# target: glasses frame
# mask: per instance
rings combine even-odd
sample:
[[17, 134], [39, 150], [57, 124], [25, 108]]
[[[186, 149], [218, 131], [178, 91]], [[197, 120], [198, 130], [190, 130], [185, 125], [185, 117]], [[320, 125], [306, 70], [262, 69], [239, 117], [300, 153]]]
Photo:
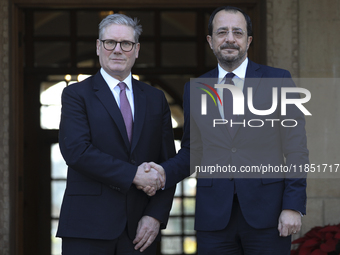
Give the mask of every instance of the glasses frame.
[[[234, 38], [240, 39], [247, 33], [244, 30], [240, 29], [232, 29], [234, 30], [229, 31], [231, 30], [217, 30], [216, 32], [212, 32], [219, 38], [224, 38], [228, 36], [230, 32], [231, 32]], [[241, 32], [243, 34], [239, 36], [234, 34], [237, 32]], [[219, 35], [219, 33], [221, 33], [224, 35]]]
[[[117, 41], [110, 39], [103, 40], [99, 39], [99, 42], [100, 40], [103, 44], [103, 48], [104, 46], [105, 50], [110, 51], [116, 50], [115, 49], [117, 46], [119, 42], [120, 48], [121, 50], [125, 52], [129, 52], [132, 51], [132, 50], [137, 43], [126, 40], [121, 41]], [[116, 44], [113, 49], [107, 49], [105, 46], [105, 42], [107, 41], [112, 41], [116, 43]], [[124, 42], [128, 42], [132, 44], [132, 45], [131, 49], [127, 51], [128, 50], [124, 50], [122, 47], [122, 44], [120, 44]]]

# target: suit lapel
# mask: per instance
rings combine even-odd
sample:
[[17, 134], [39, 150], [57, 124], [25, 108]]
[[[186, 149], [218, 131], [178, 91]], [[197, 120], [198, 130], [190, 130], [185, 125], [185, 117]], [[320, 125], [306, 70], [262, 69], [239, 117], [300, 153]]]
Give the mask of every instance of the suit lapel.
[[129, 142], [123, 118], [121, 112], [111, 91], [109, 87], [99, 72], [95, 75], [94, 79], [95, 81], [93, 88], [94, 86], [95, 93], [106, 109], [113, 120], [116, 124], [127, 148], [130, 148], [130, 142]]
[[[255, 94], [255, 92], [259, 84], [260, 80], [259, 78], [261, 78], [263, 74], [259, 71], [260, 67], [261, 66], [249, 60], [246, 72], [246, 77], [244, 85], [244, 89], [243, 90], [246, 94], [248, 86], [249, 87], [253, 87], [253, 94]], [[256, 78], [258, 79], [255, 79]]]
[[[261, 78], [263, 74], [259, 69], [260, 69], [260, 65], [257, 64], [249, 60], [249, 61], [246, 73], [246, 78], [245, 80], [243, 92], [244, 92], [245, 103], [247, 103], [248, 93], [248, 88], [252, 87], [252, 96], [255, 97], [255, 95], [258, 96], [262, 96], [260, 95], [256, 95], [256, 92], [260, 82]], [[245, 105], [245, 115], [250, 112], [247, 106], [248, 105]]]
[[133, 151], [136, 146], [141, 135], [142, 127], [143, 127], [146, 113], [146, 96], [142, 88], [138, 85], [138, 81], [134, 79], [132, 79], [132, 83], [134, 96], [134, 106], [135, 112], [134, 116], [133, 133], [132, 139], [131, 152]]
[[[222, 119], [218, 106], [220, 103], [216, 95], [214, 94], [213, 93], [214, 98], [217, 103], [217, 107], [214, 103], [213, 100], [207, 100], [207, 116], [210, 116], [211, 121], [209, 122], [212, 123], [213, 119]], [[207, 78], [207, 83], [215, 89], [215, 85], [218, 81], [218, 68], [216, 68], [201, 76], [201, 78]], [[231, 137], [228, 130], [225, 125], [217, 125], [215, 128], [219, 129], [221, 133], [225, 135]], [[216, 81], [212, 83], [211, 79], [215, 80]]]
[[[220, 119], [221, 117], [218, 107], [220, 103], [220, 102], [216, 95], [212, 92], [210, 88], [205, 85], [206, 84], [210, 86], [216, 90], [215, 85], [217, 82], [218, 73], [218, 69], [216, 68], [203, 75], [199, 78], [197, 83], [195, 82], [192, 84], [194, 85], [193, 89], [197, 92], [197, 88], [202, 88], [207, 90], [211, 92], [211, 93], [214, 98], [217, 105], [215, 105], [214, 101], [209, 97], [211, 96], [207, 96], [207, 116], [209, 116], [214, 119]], [[197, 102], [201, 102], [201, 96], [202, 94], [206, 94], [207, 93], [200, 90], [199, 91], [197, 97]]]
[[[260, 78], [261, 78], [263, 74], [259, 71], [260, 67], [261, 66], [255, 63], [250, 60], [248, 60], [248, 65], [246, 71], [246, 73], [243, 90], [245, 108], [244, 106], [245, 111], [243, 116], [238, 116], [237, 118], [237, 122], [242, 122], [246, 117], [247, 113], [249, 113], [249, 110], [247, 104], [248, 92], [248, 88], [251, 87], [253, 91], [253, 97], [255, 95], [260, 82]], [[234, 132], [234, 137], [236, 137], [236, 135], [239, 129], [242, 124], [238, 124], [235, 131]]]

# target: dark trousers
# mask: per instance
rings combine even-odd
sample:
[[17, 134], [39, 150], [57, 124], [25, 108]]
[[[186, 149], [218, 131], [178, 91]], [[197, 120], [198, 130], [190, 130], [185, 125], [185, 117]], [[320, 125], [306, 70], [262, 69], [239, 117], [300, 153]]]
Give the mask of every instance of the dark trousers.
[[291, 247], [291, 236], [285, 237], [280, 237], [277, 227], [265, 229], [255, 229], [247, 223], [242, 214], [236, 195], [235, 194], [230, 221], [225, 229], [218, 231], [197, 231], [198, 253], [200, 255], [289, 255]]
[[140, 254], [147, 255], [155, 255], [158, 242], [154, 241], [152, 245], [151, 245], [142, 253], [138, 250], [137, 252], [134, 248], [135, 245], [133, 244], [131, 239], [127, 235], [126, 229], [119, 238], [112, 240], [87, 239], [77, 238], [62, 238], [62, 255], [124, 255], [136, 255]]

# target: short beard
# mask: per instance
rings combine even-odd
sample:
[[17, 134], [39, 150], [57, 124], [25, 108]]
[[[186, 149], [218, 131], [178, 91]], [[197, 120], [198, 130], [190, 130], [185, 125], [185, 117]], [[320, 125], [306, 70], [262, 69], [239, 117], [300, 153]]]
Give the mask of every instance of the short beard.
[[[246, 52], [241, 52], [239, 51], [240, 49], [238, 46], [231, 44], [226, 43], [226, 44], [221, 45], [220, 50], [221, 51], [216, 51], [212, 50], [221, 66], [224, 66], [228, 68], [229, 69], [235, 69], [232, 67], [238, 67], [244, 59]], [[239, 52], [239, 54], [235, 56], [225, 56], [220, 52], [224, 49], [234, 49], [238, 50]]]

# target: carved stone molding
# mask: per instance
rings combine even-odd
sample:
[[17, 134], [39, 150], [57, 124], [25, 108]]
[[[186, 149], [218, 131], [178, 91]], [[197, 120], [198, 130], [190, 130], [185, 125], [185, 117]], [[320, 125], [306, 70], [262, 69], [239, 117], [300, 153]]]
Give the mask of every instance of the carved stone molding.
[[293, 77], [299, 77], [299, 4], [298, 0], [266, 0], [267, 10], [267, 64], [270, 66], [284, 68], [290, 71]]
[[274, 66], [275, 61], [274, 58], [274, 36], [273, 29], [274, 31], [273, 24], [273, 0], [268, 0], [266, 1], [267, 15], [267, 65], [272, 66]]
[[292, 46], [292, 66], [291, 73], [293, 77], [299, 77], [299, 4], [298, 0], [292, 0], [291, 3], [291, 8], [292, 32], [291, 42]]

